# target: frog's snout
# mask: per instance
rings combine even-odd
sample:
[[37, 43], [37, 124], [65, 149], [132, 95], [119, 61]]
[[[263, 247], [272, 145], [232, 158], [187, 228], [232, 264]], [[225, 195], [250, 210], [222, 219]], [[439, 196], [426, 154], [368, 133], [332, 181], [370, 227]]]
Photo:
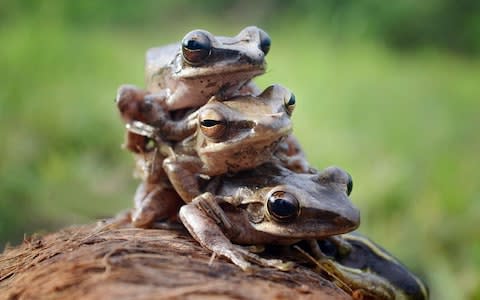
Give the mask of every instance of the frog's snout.
[[339, 221], [339, 224], [343, 224], [346, 229], [350, 231], [355, 229], [359, 227], [360, 221], [360, 213], [358, 209], [356, 207], [352, 206], [349, 210], [345, 212]]
[[278, 112], [280, 113], [269, 114], [265, 116], [259, 124], [263, 124], [264, 129], [273, 132], [284, 133], [282, 132], [290, 131], [292, 128], [292, 123], [288, 116], [285, 112]]

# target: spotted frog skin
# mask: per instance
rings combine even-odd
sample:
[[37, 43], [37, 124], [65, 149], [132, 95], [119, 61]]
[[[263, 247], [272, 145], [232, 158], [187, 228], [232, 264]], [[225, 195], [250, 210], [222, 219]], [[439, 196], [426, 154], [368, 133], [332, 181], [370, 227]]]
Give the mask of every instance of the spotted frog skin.
[[251, 270], [252, 266], [249, 262], [288, 270], [288, 265], [279, 260], [267, 260], [249, 252], [237, 244], [250, 245], [273, 244], [291, 244], [303, 239], [321, 239], [333, 235], [349, 232], [358, 227], [360, 221], [359, 210], [353, 206], [347, 195], [351, 187], [351, 177], [339, 168], [331, 167], [317, 173], [309, 174], [296, 173], [278, 164], [267, 163], [253, 170], [244, 171], [231, 176], [222, 176], [211, 182], [207, 190], [212, 190], [198, 196], [190, 203], [181, 207], [179, 214], [180, 219], [195, 239], [203, 246], [216, 254], [227, 258], [244, 270]]

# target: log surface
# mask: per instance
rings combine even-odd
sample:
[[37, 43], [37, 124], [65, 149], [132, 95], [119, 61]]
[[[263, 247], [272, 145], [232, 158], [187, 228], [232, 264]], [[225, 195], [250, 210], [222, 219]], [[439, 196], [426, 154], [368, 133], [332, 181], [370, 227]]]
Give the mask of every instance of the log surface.
[[96, 224], [72, 227], [41, 237], [33, 236], [17, 247], [7, 248], [0, 256], [0, 299], [208, 299], [351, 299], [347, 294], [319, 275], [304, 267], [297, 266], [288, 273], [269, 268], [256, 268], [254, 273], [245, 273], [228, 261], [218, 257], [213, 260], [210, 252], [204, 249], [182, 229], [174, 230], [147, 230], [115, 225], [103, 221]]

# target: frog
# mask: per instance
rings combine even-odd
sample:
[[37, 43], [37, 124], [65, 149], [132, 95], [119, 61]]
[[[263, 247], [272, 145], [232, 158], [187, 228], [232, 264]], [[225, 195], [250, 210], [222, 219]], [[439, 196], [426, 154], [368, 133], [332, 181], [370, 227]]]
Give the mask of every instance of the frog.
[[[429, 300], [429, 293], [427, 285], [396, 258], [382, 247], [357, 231], [313, 241], [309, 240], [309, 248], [312, 252], [314, 262], [317, 266], [317, 271], [325, 271], [337, 281], [355, 299], [376, 299], [391, 300], [395, 299], [416, 300]], [[309, 255], [299, 249], [305, 255]]]
[[[296, 102], [294, 94], [287, 89], [279, 85], [273, 85], [265, 89], [259, 96], [239, 96], [220, 101], [214, 98], [198, 110], [191, 119], [196, 126], [186, 126], [191, 130], [195, 127], [195, 132], [183, 141], [174, 145], [171, 152], [163, 161], [163, 168], [173, 186], [185, 202], [189, 202], [199, 194], [199, 178], [209, 178], [227, 173], [235, 173], [242, 170], [251, 169], [271, 160], [286, 161], [285, 156], [280, 153], [292, 147], [291, 144], [296, 143], [292, 135], [292, 125], [291, 118]], [[284, 147], [279, 146], [283, 144], [288, 144]]]
[[235, 95], [244, 94], [255, 94], [259, 92], [258, 88], [251, 82], [252, 78], [265, 73], [266, 67], [265, 57], [269, 52], [271, 45], [271, 40], [268, 34], [260, 28], [253, 26], [247, 26], [236, 37], [228, 37], [216, 36], [205, 30], [196, 29], [186, 34], [180, 44], [173, 44], [149, 49], [146, 54], [145, 79], [147, 90], [152, 93], [161, 95], [168, 111], [191, 107], [199, 107], [206, 103], [212, 96], [219, 95], [225, 99]]
[[245, 249], [242, 245], [264, 245], [271, 244], [290, 245], [304, 239], [321, 239], [355, 230], [360, 225], [360, 213], [350, 200], [348, 195], [352, 180], [348, 173], [337, 167], [331, 167], [311, 173], [297, 173], [277, 163], [269, 162], [254, 169], [242, 171], [232, 175], [227, 174], [212, 180], [202, 193], [180, 208], [179, 218], [191, 235], [205, 248], [217, 255], [225, 257], [244, 271], [254, 271], [254, 265], [276, 268], [280, 270], [290, 270], [293, 265], [280, 259], [264, 258]]

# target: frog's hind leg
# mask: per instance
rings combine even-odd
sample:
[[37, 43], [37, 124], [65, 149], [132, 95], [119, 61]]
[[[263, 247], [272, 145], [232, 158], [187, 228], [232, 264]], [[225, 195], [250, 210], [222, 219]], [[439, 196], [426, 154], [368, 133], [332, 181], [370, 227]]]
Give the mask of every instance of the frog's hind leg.
[[131, 216], [131, 221], [133, 226], [141, 228], [151, 228], [155, 221], [170, 218], [176, 218], [177, 213], [182, 203], [182, 201], [173, 189], [141, 183], [134, 196], [135, 208]]

